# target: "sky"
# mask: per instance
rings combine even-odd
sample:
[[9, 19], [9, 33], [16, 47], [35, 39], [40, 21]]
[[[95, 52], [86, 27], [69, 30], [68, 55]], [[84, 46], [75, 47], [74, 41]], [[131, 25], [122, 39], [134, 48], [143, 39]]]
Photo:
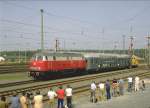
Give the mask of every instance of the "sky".
[[44, 30], [44, 49], [54, 49], [56, 38], [59, 42], [60, 49], [79, 49], [83, 50], [87, 49], [91, 49], [95, 50], [100, 49], [100, 50], [107, 49], [123, 49], [123, 36], [125, 36], [125, 49], [129, 48], [130, 41], [130, 37], [133, 36], [133, 48], [145, 48], [147, 43], [146, 38], [150, 31], [150, 1], [146, 0], [127, 0], [129, 1], [121, 0], [81, 0], [73, 1], [65, 0], [30, 0], [25, 1], [21, 0], [1, 0], [0, 3], [0, 51], [9, 50], [35, 50], [41, 48], [41, 14], [40, 9], [44, 10], [43, 14]]

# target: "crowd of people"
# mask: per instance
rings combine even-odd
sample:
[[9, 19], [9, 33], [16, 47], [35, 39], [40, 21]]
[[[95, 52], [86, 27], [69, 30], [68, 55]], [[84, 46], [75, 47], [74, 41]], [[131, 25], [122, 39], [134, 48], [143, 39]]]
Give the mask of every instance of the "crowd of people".
[[[90, 86], [90, 101], [94, 103], [98, 101], [103, 101], [111, 99], [112, 96], [115, 97], [119, 96], [124, 95], [125, 89], [125, 85], [126, 85], [124, 80], [120, 78], [118, 80], [114, 78], [111, 83], [110, 80], [106, 80], [106, 82], [100, 82], [97, 84], [93, 81]], [[6, 99], [5, 96], [1, 96], [0, 104], [0, 108], [44, 108], [43, 101], [44, 96], [41, 94], [39, 90], [38, 90], [34, 93], [30, 90], [27, 92], [22, 92], [21, 96], [18, 95], [17, 92], [13, 92], [12, 97], [10, 97], [9, 103]], [[56, 99], [57, 101], [57, 108], [72, 108], [72, 87], [69, 85], [67, 85], [66, 89], [62, 89], [64, 88], [61, 86], [56, 90], [54, 90], [51, 86], [50, 88], [46, 94], [49, 100], [48, 103], [50, 108], [56, 108]], [[127, 91], [130, 92], [135, 91], [139, 91], [141, 87], [142, 91], [145, 89], [145, 84], [143, 80], [141, 82], [140, 79], [137, 75], [135, 78], [131, 77], [127, 77], [128, 83]], [[66, 96], [66, 105], [64, 105], [64, 102]]]
[[[10, 96], [10, 102], [6, 101], [6, 100], [5, 96], [1, 96], [0, 104], [0, 108], [44, 108], [43, 101], [44, 101], [43, 97], [44, 98], [42, 94], [41, 94], [39, 90], [38, 89], [35, 93], [35, 95], [30, 91], [26, 92], [22, 92], [22, 94], [20, 97], [15, 91], [12, 96], [11, 98]], [[72, 107], [72, 87], [69, 85], [67, 85], [66, 89], [62, 89], [64, 88], [61, 86], [55, 91], [54, 92], [53, 88], [50, 88], [47, 94], [48, 99], [49, 99], [48, 103], [50, 108], [56, 108], [55, 105], [56, 100], [55, 102], [56, 98], [57, 100], [57, 108], [64, 108], [64, 107], [65, 106], [65, 108], [73, 108]], [[64, 101], [66, 95], [66, 105], [65, 105], [64, 105]]]
[[[98, 101], [102, 101], [111, 99], [112, 96], [115, 97], [119, 96], [124, 95], [125, 89], [125, 85], [126, 85], [124, 80], [120, 78], [119, 80], [118, 78], [118, 80], [114, 78], [111, 83], [109, 80], [106, 80], [106, 82], [99, 82], [97, 85], [94, 80], [91, 84], [91, 89], [90, 93], [91, 91], [90, 100], [91, 102], [96, 103]], [[139, 81], [141, 80], [140, 79], [137, 75], [133, 80], [133, 77], [129, 77], [127, 78], [128, 82], [128, 84], [127, 91], [130, 92], [135, 91], [135, 92], [140, 90], [141, 88], [142, 92], [145, 88], [145, 85], [144, 80]]]

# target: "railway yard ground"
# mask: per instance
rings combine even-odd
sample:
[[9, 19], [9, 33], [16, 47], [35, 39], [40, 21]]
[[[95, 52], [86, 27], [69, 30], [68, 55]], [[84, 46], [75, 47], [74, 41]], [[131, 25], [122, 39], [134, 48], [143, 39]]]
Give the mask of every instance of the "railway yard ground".
[[19, 81], [26, 80], [30, 80], [31, 78], [27, 76], [27, 73], [23, 72], [25, 73], [11, 73], [13, 74], [9, 73], [0, 75], [0, 80], [1, 78], [0, 83], [1, 84], [6, 83]]
[[[135, 92], [130, 93], [126, 91], [125, 94], [125, 95], [117, 97], [111, 97], [113, 98], [107, 101], [99, 101], [96, 103], [92, 103], [89, 101], [90, 97], [90, 92], [86, 92], [82, 93], [79, 94], [74, 96], [73, 99], [73, 105], [74, 107], [72, 108], [150, 108], [150, 100], [149, 102], [150, 98], [150, 77], [149, 79], [145, 79], [146, 85], [147, 85], [145, 91], [139, 90], [141, 91]], [[49, 108], [49, 106], [47, 102], [46, 102], [44, 106], [46, 106], [43, 108]]]
[[[83, 76], [78, 76], [69, 78], [65, 78], [53, 80], [45, 81], [35, 81], [28, 77], [27, 78], [27, 73], [23, 72], [19, 73], [9, 73], [0, 75], [1, 80], [0, 81], [0, 96], [2, 95], [6, 95], [8, 102], [14, 90], [15, 91], [20, 95], [22, 91], [29, 92], [27, 91], [32, 91], [34, 95], [36, 90], [40, 90], [42, 92], [40, 93], [44, 95], [44, 108], [48, 108], [48, 103], [47, 101], [48, 99], [46, 95], [49, 89], [49, 88], [53, 87], [54, 91], [55, 89], [56, 91], [61, 84], [65, 90], [66, 86], [66, 85], [70, 84], [73, 89], [73, 95], [74, 93], [73, 100], [73, 104], [74, 108], [99, 108], [99, 107], [103, 108], [107, 108], [111, 106], [111, 108], [150, 108], [150, 102], [149, 104], [150, 94], [150, 69], [144, 66], [136, 68], [121, 70], [119, 70], [110, 72], [95, 74], [91, 74]], [[104, 101], [95, 103], [91, 103], [89, 100], [90, 92], [89, 93], [91, 81], [95, 81], [98, 84], [99, 81], [104, 82], [108, 79], [112, 80], [114, 78], [118, 79], [121, 78], [125, 79], [126, 84], [127, 84], [127, 80], [126, 80], [128, 76], [132, 76], [134, 77], [139, 75], [140, 79], [144, 79], [146, 83], [146, 89], [144, 92], [140, 92], [142, 91], [130, 93], [126, 92], [124, 96], [117, 97], [113, 97], [112, 99], [108, 101]]]
[[[96, 103], [92, 103], [89, 101], [90, 97], [90, 92], [88, 91], [83, 92], [75, 94], [74, 96], [73, 94], [73, 108], [110, 108], [108, 107], [115, 108], [150, 108], [150, 101], [149, 103], [150, 95], [150, 78], [146, 78], [145, 80], [144, 78], [146, 85], [146, 89], [143, 91], [141, 90], [137, 92], [128, 93], [130, 92], [125, 91], [125, 94], [122, 96], [114, 97], [113, 96], [111, 100], [99, 101]], [[47, 100], [44, 104], [44, 108], [49, 108], [49, 105]], [[55, 105], [57, 105], [57, 100], [56, 103]]]

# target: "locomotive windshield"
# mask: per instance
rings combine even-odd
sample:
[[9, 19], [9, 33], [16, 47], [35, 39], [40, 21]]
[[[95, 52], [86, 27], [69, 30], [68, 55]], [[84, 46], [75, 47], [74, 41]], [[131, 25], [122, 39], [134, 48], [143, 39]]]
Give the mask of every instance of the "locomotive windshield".
[[34, 55], [31, 59], [31, 60], [35, 60], [35, 61], [39, 60], [43, 60], [44, 61], [48, 60], [48, 57], [46, 56], [38, 55]]
[[39, 60], [43, 60], [43, 56], [37, 56], [37, 58], [35, 59]]

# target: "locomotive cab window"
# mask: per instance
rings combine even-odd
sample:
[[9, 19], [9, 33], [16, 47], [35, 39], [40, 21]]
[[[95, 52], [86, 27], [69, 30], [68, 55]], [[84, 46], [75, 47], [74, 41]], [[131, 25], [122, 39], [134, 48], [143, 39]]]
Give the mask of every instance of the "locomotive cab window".
[[37, 60], [43, 60], [43, 57], [41, 56], [37, 56]]

